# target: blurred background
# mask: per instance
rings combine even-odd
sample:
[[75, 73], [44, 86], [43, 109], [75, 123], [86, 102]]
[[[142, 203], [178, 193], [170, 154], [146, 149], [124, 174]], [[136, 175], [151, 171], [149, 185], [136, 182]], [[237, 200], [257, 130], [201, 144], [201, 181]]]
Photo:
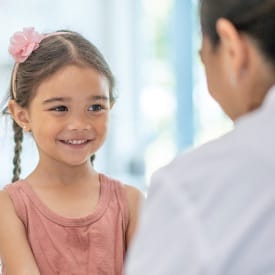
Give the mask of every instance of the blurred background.
[[[196, 147], [212, 138], [216, 138], [232, 128], [232, 124], [224, 115], [219, 107], [208, 94], [203, 68], [198, 55], [201, 40], [198, 17], [198, 2], [194, 0], [82, 0], [75, 1], [66, 0], [0, 0], [0, 98], [4, 98], [8, 88], [13, 61], [8, 54], [9, 37], [24, 27], [34, 26], [38, 32], [50, 32], [60, 29], [70, 29], [81, 33], [97, 46], [104, 55], [111, 67], [117, 82], [116, 91], [119, 97], [112, 111], [109, 135], [105, 145], [97, 154], [95, 166], [98, 170], [135, 186], [145, 193], [150, 183], [150, 177], [155, 170], [165, 165], [181, 152]], [[9, 117], [0, 117], [0, 188], [10, 182], [12, 175], [13, 139]], [[22, 159], [22, 177], [26, 176], [35, 166], [38, 158], [34, 142], [30, 136], [25, 136]]]

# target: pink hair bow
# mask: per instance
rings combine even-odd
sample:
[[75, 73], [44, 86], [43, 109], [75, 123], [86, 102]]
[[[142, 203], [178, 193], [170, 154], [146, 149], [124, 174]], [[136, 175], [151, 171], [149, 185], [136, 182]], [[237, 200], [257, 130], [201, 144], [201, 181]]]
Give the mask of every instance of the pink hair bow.
[[44, 37], [44, 35], [42, 35], [35, 31], [36, 30], [32, 27], [28, 28], [24, 28], [22, 32], [17, 32], [10, 38], [9, 52], [13, 57], [15, 59], [16, 63], [23, 63], [29, 56], [33, 51], [39, 47], [39, 44]]

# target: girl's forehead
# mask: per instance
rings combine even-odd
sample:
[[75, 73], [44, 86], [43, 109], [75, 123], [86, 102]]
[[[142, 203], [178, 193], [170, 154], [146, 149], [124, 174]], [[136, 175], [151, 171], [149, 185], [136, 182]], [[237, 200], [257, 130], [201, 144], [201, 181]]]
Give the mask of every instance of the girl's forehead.
[[108, 80], [104, 75], [93, 68], [87, 67], [82, 67], [71, 65], [63, 68], [58, 71], [50, 77], [41, 82], [36, 92], [39, 93], [43, 90], [43, 94], [53, 94], [57, 93], [67, 95], [65, 94], [70, 94], [74, 95], [75, 93], [79, 94], [84, 93], [95, 93], [108, 94], [109, 88], [109, 84]]
[[87, 77], [87, 76], [92, 77], [90, 76], [97, 77], [105, 77], [103, 74], [93, 67], [89, 66], [85, 66], [81, 65], [69, 64], [71, 65], [67, 65], [60, 68], [47, 79], [55, 78], [54, 82], [60, 78], [68, 78], [72, 81], [71, 76], [76, 76], [78, 77], [80, 75]]
[[45, 105], [45, 103], [54, 102], [61, 102], [68, 103], [77, 102], [85, 104], [86, 102], [97, 101], [110, 101], [109, 87], [109, 83], [106, 77], [99, 73], [95, 70], [88, 68], [67, 67], [66, 69], [58, 72], [54, 75], [48, 79], [42, 82], [36, 90], [33, 97], [31, 101], [32, 106], [37, 104], [41, 105]]

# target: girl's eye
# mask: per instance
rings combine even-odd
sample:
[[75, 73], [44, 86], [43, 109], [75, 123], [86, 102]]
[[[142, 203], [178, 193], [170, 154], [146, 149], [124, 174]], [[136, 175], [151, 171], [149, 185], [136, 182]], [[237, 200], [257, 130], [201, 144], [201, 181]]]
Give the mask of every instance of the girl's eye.
[[65, 106], [57, 106], [55, 107], [50, 109], [50, 110], [58, 112], [64, 112], [68, 111], [68, 108]]
[[88, 110], [93, 112], [97, 112], [101, 111], [105, 109], [103, 105], [97, 104], [93, 104], [95, 105], [91, 105], [88, 109]]

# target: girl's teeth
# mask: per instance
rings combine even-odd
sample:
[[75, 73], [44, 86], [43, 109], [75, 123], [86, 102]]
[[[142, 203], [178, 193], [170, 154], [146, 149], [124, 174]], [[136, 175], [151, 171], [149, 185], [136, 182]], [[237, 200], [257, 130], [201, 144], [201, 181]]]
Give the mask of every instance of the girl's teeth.
[[86, 140], [68, 140], [67, 143], [70, 144], [78, 144], [76, 145], [82, 144], [86, 142]]

